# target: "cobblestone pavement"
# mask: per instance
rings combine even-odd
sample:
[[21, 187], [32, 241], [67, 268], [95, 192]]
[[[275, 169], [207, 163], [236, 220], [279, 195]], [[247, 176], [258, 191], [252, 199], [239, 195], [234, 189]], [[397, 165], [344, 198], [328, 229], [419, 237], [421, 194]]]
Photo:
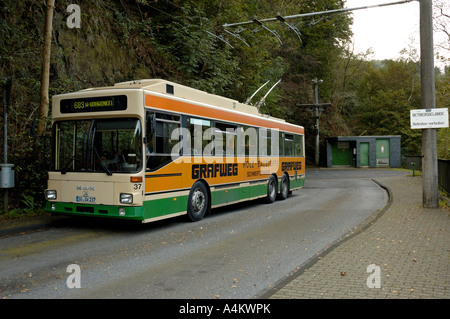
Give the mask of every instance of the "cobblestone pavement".
[[280, 284], [270, 299], [336, 298], [413, 299], [450, 299], [450, 293], [450, 212], [448, 208], [426, 209], [422, 207], [422, 177], [400, 176], [397, 177], [376, 178], [376, 181], [387, 187], [391, 193], [391, 202], [374, 220], [370, 225], [357, 232], [317, 258], [316, 262], [306, 269], [299, 269], [295, 278], [288, 279], [288, 283]]

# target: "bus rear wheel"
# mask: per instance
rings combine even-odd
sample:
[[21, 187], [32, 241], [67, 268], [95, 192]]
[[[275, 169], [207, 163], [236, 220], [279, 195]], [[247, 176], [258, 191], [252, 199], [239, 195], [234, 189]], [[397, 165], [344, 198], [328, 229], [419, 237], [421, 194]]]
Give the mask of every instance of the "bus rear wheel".
[[283, 174], [282, 179], [281, 177], [280, 188], [279, 199], [283, 200], [285, 199], [289, 196], [289, 192], [290, 188], [289, 183], [290, 182], [288, 177], [287, 174]]
[[189, 219], [194, 222], [199, 221], [204, 217], [209, 205], [209, 197], [207, 189], [204, 183], [197, 181], [192, 187], [189, 196], [187, 206], [187, 211]]
[[267, 186], [267, 191], [266, 202], [268, 203], [272, 203], [275, 201], [277, 194], [277, 178], [276, 180], [275, 176], [271, 175], [268, 181]]

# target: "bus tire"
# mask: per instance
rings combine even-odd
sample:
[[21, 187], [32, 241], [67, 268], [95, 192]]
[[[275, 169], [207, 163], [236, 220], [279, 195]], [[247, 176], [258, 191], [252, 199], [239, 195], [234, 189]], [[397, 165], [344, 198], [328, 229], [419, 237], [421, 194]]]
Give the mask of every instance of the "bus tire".
[[203, 182], [197, 181], [193, 185], [190, 191], [188, 199], [187, 208], [187, 213], [190, 220], [194, 222], [199, 221], [204, 217], [207, 210], [209, 206], [209, 196], [207, 188]]
[[279, 199], [284, 200], [289, 196], [290, 187], [289, 182], [290, 182], [288, 177], [287, 174], [283, 174], [282, 179], [281, 177], [280, 188]]
[[275, 200], [277, 196], [277, 180], [274, 175], [271, 175], [267, 183], [267, 193], [266, 202], [269, 203], [273, 203]]

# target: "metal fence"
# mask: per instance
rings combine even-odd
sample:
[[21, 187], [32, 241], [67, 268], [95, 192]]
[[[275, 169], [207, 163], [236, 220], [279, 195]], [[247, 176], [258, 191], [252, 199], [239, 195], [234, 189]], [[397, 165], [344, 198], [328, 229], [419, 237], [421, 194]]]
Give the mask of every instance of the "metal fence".
[[450, 160], [438, 159], [438, 182], [441, 187], [448, 193], [450, 193]]
[[[443, 188], [446, 192], [450, 193], [450, 160], [438, 159], [438, 182], [439, 186]], [[422, 170], [422, 162], [423, 156], [403, 156], [402, 161], [402, 167], [404, 168], [411, 169], [415, 168], [415, 170]]]

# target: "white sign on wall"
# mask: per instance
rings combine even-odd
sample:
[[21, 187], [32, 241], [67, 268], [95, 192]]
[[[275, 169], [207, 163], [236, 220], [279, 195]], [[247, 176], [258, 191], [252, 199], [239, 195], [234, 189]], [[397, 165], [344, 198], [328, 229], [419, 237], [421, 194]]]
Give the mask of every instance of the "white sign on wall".
[[444, 128], [449, 127], [449, 121], [448, 108], [435, 108], [433, 109], [426, 109], [410, 110], [410, 117], [411, 129], [419, 129], [440, 128]]

